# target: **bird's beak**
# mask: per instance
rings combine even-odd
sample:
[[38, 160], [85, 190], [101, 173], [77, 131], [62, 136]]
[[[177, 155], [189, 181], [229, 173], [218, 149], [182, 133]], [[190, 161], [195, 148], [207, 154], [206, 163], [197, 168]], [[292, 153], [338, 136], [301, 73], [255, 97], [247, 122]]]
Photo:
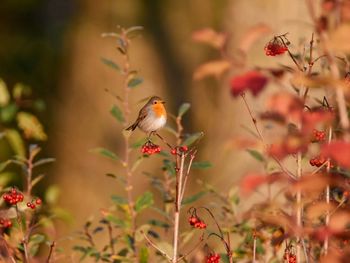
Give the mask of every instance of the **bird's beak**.
[[166, 102], [165, 101], [161, 101], [162, 104], [166, 104]]

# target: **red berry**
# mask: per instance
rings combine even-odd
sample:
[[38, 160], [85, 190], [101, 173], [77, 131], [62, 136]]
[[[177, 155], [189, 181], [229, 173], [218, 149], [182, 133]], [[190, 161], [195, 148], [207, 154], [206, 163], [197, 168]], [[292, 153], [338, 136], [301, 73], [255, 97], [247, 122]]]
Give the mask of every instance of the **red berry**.
[[177, 154], [177, 150], [178, 149], [175, 148], [171, 149], [171, 153], [172, 155], [176, 155]]
[[185, 145], [180, 147], [180, 151], [185, 152], [189, 151], [188, 150], [188, 146]]
[[37, 205], [41, 205], [42, 204], [42, 200], [39, 198], [37, 198], [35, 202]]
[[26, 206], [27, 204], [27, 208], [28, 206], [30, 208], [32, 204], [31, 202], [27, 202]]
[[284, 53], [289, 50], [288, 49], [284, 44], [279, 38], [275, 38], [267, 44], [264, 49], [267, 56], [274, 56], [279, 55]]
[[31, 203], [30, 207], [31, 209], [35, 209], [36, 207], [37, 206], [33, 203]]
[[189, 222], [191, 226], [193, 226], [198, 222], [198, 218], [194, 216], [192, 216], [189, 218]]

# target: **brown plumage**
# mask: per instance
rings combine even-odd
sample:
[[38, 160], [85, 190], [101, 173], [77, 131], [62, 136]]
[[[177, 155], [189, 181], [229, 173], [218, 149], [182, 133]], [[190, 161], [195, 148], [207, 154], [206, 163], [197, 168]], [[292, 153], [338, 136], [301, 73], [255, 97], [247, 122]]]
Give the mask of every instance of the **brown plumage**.
[[166, 111], [164, 106], [164, 102], [160, 97], [154, 96], [149, 99], [149, 100], [141, 109], [139, 112], [138, 118], [136, 120], [133, 124], [129, 126], [126, 130], [130, 130], [133, 131], [138, 127], [143, 131], [147, 133], [153, 132], [156, 131], [164, 126], [166, 122], [166, 116], [167, 118]]

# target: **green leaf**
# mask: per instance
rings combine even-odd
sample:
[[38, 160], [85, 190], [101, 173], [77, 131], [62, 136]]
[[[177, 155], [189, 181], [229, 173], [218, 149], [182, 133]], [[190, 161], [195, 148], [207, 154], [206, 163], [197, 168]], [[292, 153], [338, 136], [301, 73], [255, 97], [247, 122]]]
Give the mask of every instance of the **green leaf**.
[[133, 26], [129, 28], [125, 31], [125, 32], [129, 38], [132, 37], [132, 33], [134, 33], [136, 31], [140, 31], [144, 29], [142, 26]]
[[14, 99], [18, 100], [19, 99], [23, 96], [27, 96], [31, 95], [32, 91], [30, 87], [21, 83], [16, 83], [12, 91], [12, 96], [13, 94]]
[[38, 234], [33, 234], [35, 235], [30, 236], [30, 238], [29, 242], [32, 244], [39, 244], [45, 241], [45, 239], [46, 239], [44, 235]]
[[110, 111], [111, 115], [118, 121], [121, 123], [123, 123], [125, 120], [123, 114], [123, 113], [118, 106], [114, 105], [113, 105], [112, 109]]
[[198, 140], [203, 137], [204, 133], [202, 132], [197, 132], [199, 133], [195, 133], [189, 136], [183, 141], [182, 145], [190, 146], [191, 145]]
[[15, 118], [18, 108], [15, 103], [10, 103], [2, 108], [0, 112], [0, 118], [2, 122], [10, 122]]
[[189, 109], [191, 105], [189, 104], [191, 103], [183, 103], [180, 107], [178, 113], [178, 117], [182, 117]]
[[128, 203], [127, 199], [121, 196], [114, 195], [113, 194], [111, 198], [114, 203], [118, 205], [124, 205]]
[[9, 102], [10, 100], [10, 96], [5, 82], [1, 79], [0, 80], [0, 107], [6, 106]]
[[36, 162], [33, 164], [33, 168], [49, 163], [51, 163], [55, 161], [55, 158], [43, 158], [45, 159], [41, 159]]
[[247, 149], [246, 151], [255, 159], [261, 162], [264, 162], [265, 160], [261, 153], [255, 150], [251, 149]]
[[129, 88], [134, 88], [143, 82], [143, 79], [141, 78], [131, 78], [133, 79], [129, 80], [128, 85]]
[[5, 134], [6, 138], [15, 154], [19, 156], [24, 157], [26, 152], [25, 149], [24, 142], [20, 134], [17, 130], [13, 129], [7, 129], [5, 132]]
[[204, 191], [200, 191], [202, 192], [199, 192], [193, 195], [183, 199], [182, 201], [182, 205], [187, 205], [196, 201], [208, 193]]
[[155, 219], [152, 219], [148, 221], [148, 225], [149, 224], [153, 226], [156, 226], [164, 228], [169, 228], [170, 226], [170, 224], [166, 222]]
[[149, 255], [148, 252], [148, 248], [144, 247], [141, 247], [139, 254], [139, 263], [148, 263], [148, 259]]
[[43, 174], [36, 176], [32, 181], [32, 187], [33, 187], [42, 180], [45, 176], [45, 174]]
[[19, 112], [17, 115], [17, 119], [18, 125], [23, 131], [26, 138], [31, 139], [40, 140], [38, 141], [43, 141], [47, 140], [47, 136], [44, 130], [42, 125], [37, 118], [33, 114], [26, 112]]
[[107, 220], [112, 223], [118, 226], [123, 228], [127, 226], [127, 223], [123, 220], [111, 214], [110, 214], [106, 216], [106, 220]]
[[60, 195], [60, 188], [56, 185], [50, 185], [45, 194], [45, 199], [48, 204], [53, 204], [57, 203], [58, 199]]
[[131, 172], [134, 172], [142, 162], [144, 159], [143, 157], [139, 157], [133, 164], [131, 168]]
[[109, 59], [105, 58], [102, 57], [101, 60], [104, 64], [112, 68], [113, 69], [119, 71], [117, 72], [122, 72], [122, 70], [120, 66], [113, 61]]
[[144, 209], [151, 206], [152, 205], [154, 201], [153, 200], [153, 194], [150, 192], [145, 192], [144, 194], [139, 197], [136, 201], [135, 206], [135, 211], [138, 212], [139, 212]]
[[100, 147], [90, 150], [90, 152], [100, 154], [101, 156], [109, 158], [115, 161], [120, 159], [117, 155], [109, 150], [102, 147]]
[[207, 169], [212, 167], [212, 164], [208, 161], [201, 161], [197, 162], [193, 162], [191, 167], [194, 169]]

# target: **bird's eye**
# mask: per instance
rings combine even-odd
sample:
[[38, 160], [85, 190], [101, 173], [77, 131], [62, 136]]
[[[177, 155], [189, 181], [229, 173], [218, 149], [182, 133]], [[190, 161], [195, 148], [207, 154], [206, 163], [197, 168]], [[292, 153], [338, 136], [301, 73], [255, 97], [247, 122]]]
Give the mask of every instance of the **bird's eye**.
[[157, 104], [157, 101], [154, 101], [153, 104]]

